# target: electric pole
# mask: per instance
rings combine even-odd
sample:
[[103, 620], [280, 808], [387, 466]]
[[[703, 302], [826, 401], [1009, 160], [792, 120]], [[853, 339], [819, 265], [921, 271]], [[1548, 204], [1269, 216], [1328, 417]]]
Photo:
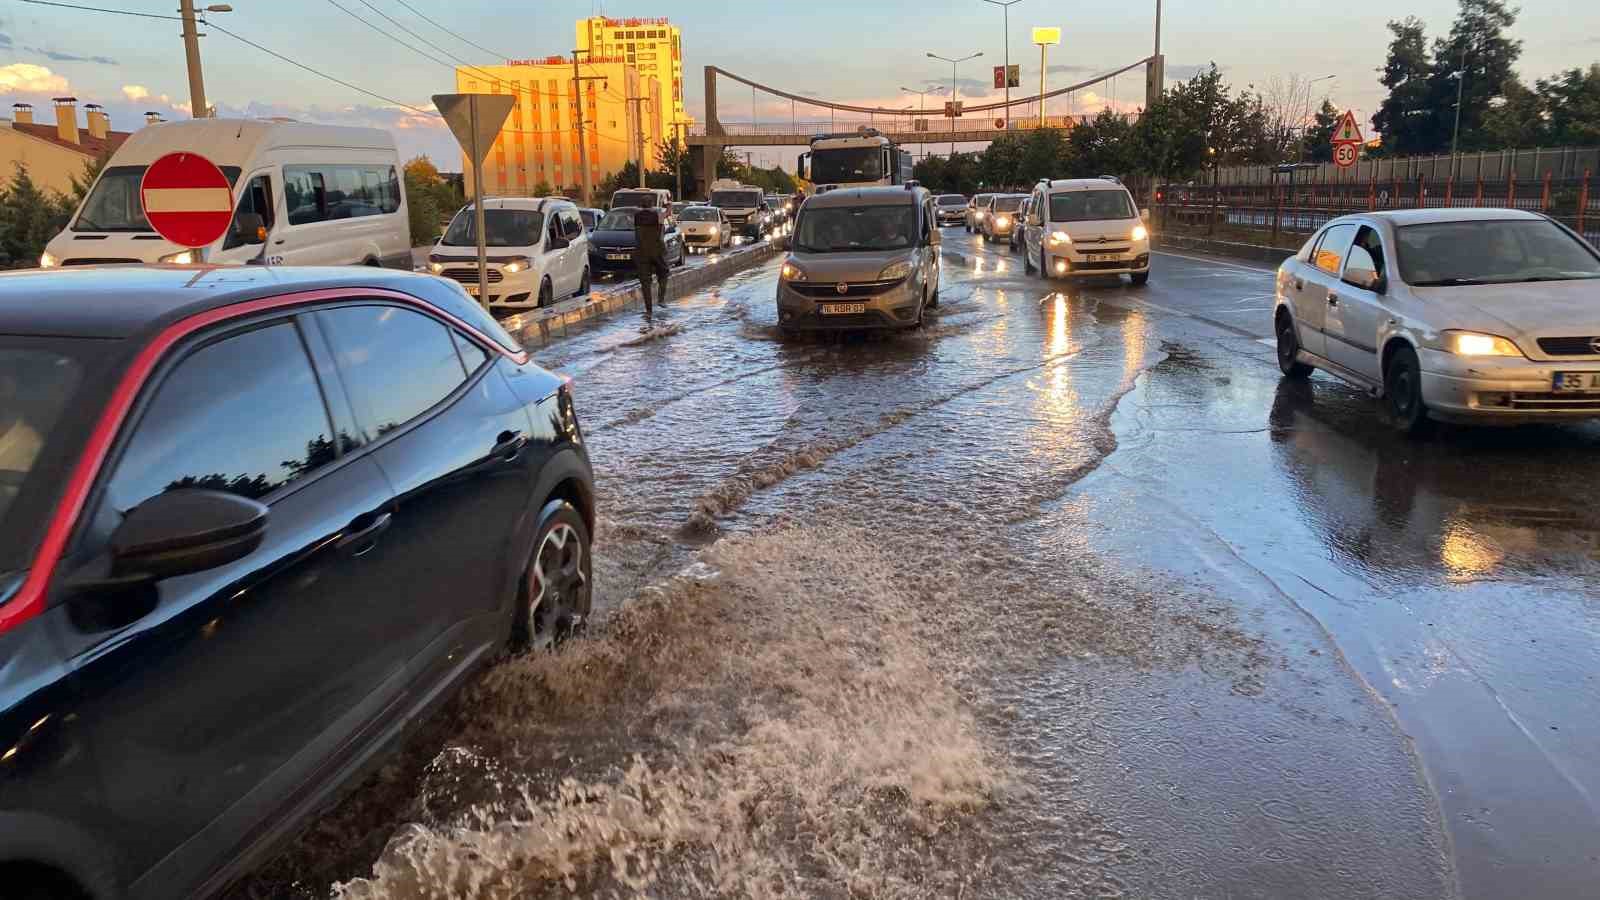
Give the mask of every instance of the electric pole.
[[632, 121], [636, 127], [636, 140], [638, 179], [638, 187], [642, 188], [646, 187], [645, 174], [645, 143], [643, 121], [643, 105], [651, 101], [646, 97], [630, 97], [625, 99], [629, 105]]
[[1005, 88], [1005, 115], [1006, 131], [1010, 130], [1010, 114], [1011, 110], [1009, 48], [1009, 8], [1022, 0], [985, 0], [983, 1], [1003, 8], [1003, 34], [1005, 50], [1005, 56], [1003, 72], [1003, 81]]
[[591, 206], [591, 195], [590, 168], [588, 158], [588, 150], [583, 117], [584, 91], [585, 82], [607, 80], [602, 76], [581, 76], [579, 69], [579, 54], [591, 51], [574, 49], [572, 53], [573, 63], [573, 87], [575, 102], [575, 115], [574, 119], [579, 147], [580, 164], [582, 169], [581, 184], [581, 199], [585, 207]]
[[[180, 12], [182, 23], [182, 36], [184, 40], [191, 98], [191, 115], [195, 118], [209, 118], [209, 107], [207, 103], [198, 41], [197, 16], [193, 0], [180, 0]], [[214, 4], [205, 8], [202, 12], [215, 13], [232, 12], [232, 7], [227, 4]]]

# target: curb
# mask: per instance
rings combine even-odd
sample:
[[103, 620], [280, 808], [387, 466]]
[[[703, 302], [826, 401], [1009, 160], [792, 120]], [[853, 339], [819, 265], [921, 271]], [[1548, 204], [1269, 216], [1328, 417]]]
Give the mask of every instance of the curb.
[[1152, 241], [1153, 249], [1162, 250], [1182, 250], [1270, 264], [1276, 266], [1295, 254], [1295, 250], [1258, 245], [1173, 235], [1156, 235]]
[[[591, 321], [600, 319], [633, 307], [642, 306], [642, 294], [635, 280], [603, 290], [593, 290], [588, 300], [567, 300], [546, 309], [517, 314], [501, 320], [501, 324], [525, 347], [544, 346]], [[717, 283], [738, 272], [757, 266], [779, 251], [771, 242], [765, 242], [728, 253], [716, 261], [698, 268], [675, 271], [669, 280], [666, 300], [670, 301]]]

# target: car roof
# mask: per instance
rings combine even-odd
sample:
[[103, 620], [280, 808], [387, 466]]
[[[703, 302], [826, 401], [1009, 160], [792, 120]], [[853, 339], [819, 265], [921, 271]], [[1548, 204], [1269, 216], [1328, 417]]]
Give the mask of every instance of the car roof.
[[427, 275], [368, 267], [193, 267], [125, 265], [25, 270], [0, 273], [0, 334], [43, 335], [92, 338], [128, 338], [179, 319], [254, 299], [329, 288], [386, 288], [428, 299], [454, 314], [453, 303], [439, 303], [441, 283]]
[[1386, 221], [1397, 227], [1409, 225], [1454, 222], [1473, 222], [1515, 220], [1529, 221], [1545, 218], [1539, 214], [1527, 210], [1496, 208], [1440, 208], [1433, 209], [1397, 210], [1363, 213], [1355, 215]]
[[1051, 190], [1098, 190], [1115, 189], [1126, 190], [1126, 186], [1121, 183], [1102, 178], [1082, 178], [1080, 179], [1065, 179], [1049, 180], [1043, 183]]
[[[546, 208], [547, 203], [550, 207], [557, 207], [565, 205], [573, 205], [573, 201], [560, 197], [484, 197], [484, 209], [520, 209], [537, 211]], [[470, 202], [463, 208], [471, 209]]]
[[909, 190], [903, 187], [879, 186], [878, 187], [837, 189], [813, 196], [806, 201], [807, 208], [820, 208], [877, 205], [916, 205], [928, 196], [928, 191], [920, 188]]

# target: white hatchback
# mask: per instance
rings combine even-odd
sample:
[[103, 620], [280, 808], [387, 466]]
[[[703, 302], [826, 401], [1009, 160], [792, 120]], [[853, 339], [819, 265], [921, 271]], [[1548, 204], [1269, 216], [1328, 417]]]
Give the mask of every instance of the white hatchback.
[[1129, 275], [1134, 285], [1144, 285], [1149, 279], [1151, 263], [1147, 213], [1140, 211], [1130, 190], [1111, 177], [1041, 181], [1033, 192], [1024, 229], [1024, 262], [1026, 271], [1038, 270], [1045, 278], [1092, 275]]
[[[514, 308], [545, 307], [565, 298], [589, 296], [592, 278], [588, 260], [588, 239], [577, 205], [563, 198], [489, 198], [484, 201], [485, 232], [488, 260], [488, 302], [491, 307]], [[458, 212], [429, 255], [429, 272], [461, 283], [472, 296], [479, 295], [479, 275], [476, 263], [475, 209], [469, 204]]]
[[1286, 376], [1302, 378], [1316, 367], [1384, 397], [1394, 425], [1407, 432], [1422, 431], [1432, 418], [1492, 422], [1565, 421], [1600, 417], [1600, 253], [1572, 230], [1541, 214], [1508, 209], [1428, 209], [1352, 215], [1334, 219], [1278, 269], [1274, 321], [1279, 364]]

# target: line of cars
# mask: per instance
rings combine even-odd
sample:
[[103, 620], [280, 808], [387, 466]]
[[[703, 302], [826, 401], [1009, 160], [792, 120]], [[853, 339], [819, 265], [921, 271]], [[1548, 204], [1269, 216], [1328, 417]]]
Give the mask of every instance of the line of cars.
[[[1127, 275], [1135, 286], [1145, 285], [1150, 277], [1151, 261], [1147, 210], [1140, 210], [1132, 193], [1118, 180], [1108, 175], [1096, 178], [1041, 180], [1031, 193], [976, 194], [967, 203], [960, 221], [969, 233], [979, 234], [986, 243], [1005, 242], [1012, 250], [1023, 254], [1025, 270], [1047, 278]], [[941, 223], [957, 221], [955, 201], [962, 195], [945, 195], [949, 200], [948, 212], [941, 219]]]

